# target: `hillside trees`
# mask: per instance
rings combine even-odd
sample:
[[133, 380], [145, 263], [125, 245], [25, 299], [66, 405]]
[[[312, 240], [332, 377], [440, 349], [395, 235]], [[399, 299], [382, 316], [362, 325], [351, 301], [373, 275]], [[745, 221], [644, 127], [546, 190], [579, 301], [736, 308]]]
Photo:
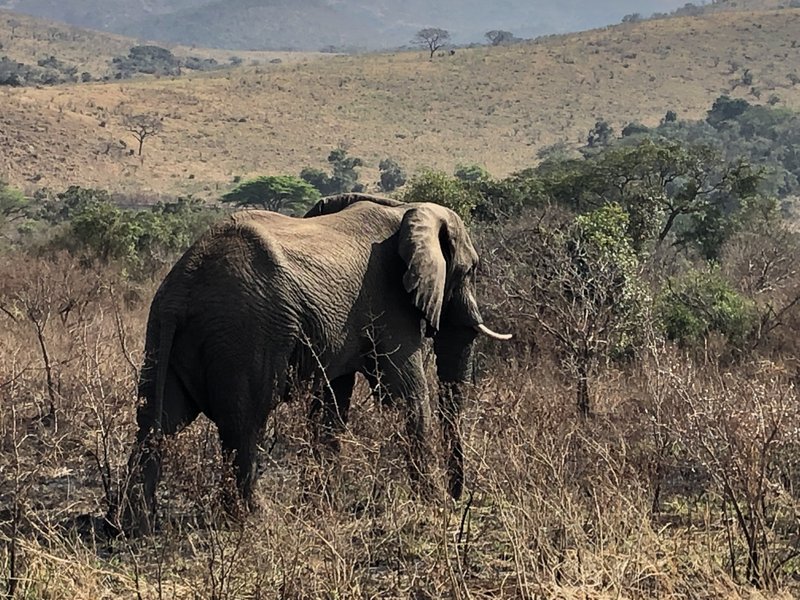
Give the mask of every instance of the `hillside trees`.
[[441, 171], [433, 170], [424, 170], [411, 178], [402, 195], [402, 200], [406, 202], [432, 202], [440, 204], [454, 211], [467, 223], [471, 222], [473, 213], [480, 199], [479, 194], [468, 186], [464, 185], [462, 181]]
[[380, 161], [379, 166], [380, 176], [379, 185], [379, 189], [384, 192], [391, 192], [404, 185], [407, 179], [405, 171], [402, 168], [394, 159], [386, 158]]
[[708, 259], [716, 256], [724, 239], [731, 233], [734, 221], [730, 217], [757, 195], [762, 176], [745, 161], [727, 163], [710, 147], [646, 138], [631, 144], [613, 145], [583, 159], [544, 164], [535, 172], [543, 181], [546, 195], [556, 202], [579, 212], [589, 210], [614, 202], [623, 207], [629, 215], [628, 234], [635, 249], [641, 253], [652, 244], [660, 245], [673, 233], [678, 244], [695, 244]]
[[145, 208], [122, 208], [108, 192], [104, 190], [72, 186], [63, 192], [53, 193], [45, 189], [36, 193], [32, 202], [26, 203], [20, 222], [25, 226], [30, 235], [17, 241], [16, 248], [31, 247], [39, 254], [48, 255], [54, 252], [66, 251], [88, 262], [98, 261], [102, 264], [118, 263], [133, 277], [145, 276], [170, 262], [176, 254], [188, 247], [210, 224], [220, 217], [221, 212], [196, 199], [183, 197], [167, 202], [160, 202]]
[[349, 156], [346, 148], [339, 146], [331, 151], [327, 159], [331, 167], [331, 175], [320, 169], [309, 167], [304, 168], [300, 173], [300, 178], [316, 188], [323, 196], [351, 192], [360, 192], [364, 190], [364, 186], [358, 182], [359, 176], [358, 168], [362, 166], [363, 162], [360, 158]]
[[490, 30], [485, 33], [485, 36], [492, 46], [498, 46], [512, 43], [518, 40], [511, 31], [501, 30]]
[[0, 225], [17, 220], [24, 217], [28, 202], [24, 195], [18, 190], [10, 186], [4, 181], [0, 179]]

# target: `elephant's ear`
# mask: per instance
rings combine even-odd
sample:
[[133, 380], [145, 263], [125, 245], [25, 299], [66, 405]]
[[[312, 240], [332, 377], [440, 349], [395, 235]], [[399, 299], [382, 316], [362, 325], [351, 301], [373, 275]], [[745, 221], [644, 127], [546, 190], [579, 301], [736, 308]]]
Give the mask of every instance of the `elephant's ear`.
[[403, 279], [405, 289], [412, 295], [414, 304], [422, 311], [428, 323], [433, 329], [438, 330], [444, 301], [447, 270], [447, 264], [441, 243], [441, 235], [447, 233], [445, 221], [433, 211], [425, 207], [418, 207], [407, 211], [400, 226], [398, 252], [408, 267]]
[[359, 193], [349, 193], [325, 197], [320, 200], [310, 209], [305, 213], [304, 218], [309, 218], [336, 213], [344, 209], [357, 202], [370, 202], [381, 205], [393, 207], [397, 206], [401, 206], [405, 203], [391, 199]]

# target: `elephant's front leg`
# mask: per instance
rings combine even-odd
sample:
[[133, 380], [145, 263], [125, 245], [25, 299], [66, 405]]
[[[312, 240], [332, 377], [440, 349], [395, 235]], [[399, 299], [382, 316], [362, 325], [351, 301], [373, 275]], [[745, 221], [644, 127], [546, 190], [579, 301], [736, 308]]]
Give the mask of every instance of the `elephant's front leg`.
[[380, 383], [384, 393], [388, 394], [394, 403], [405, 410], [405, 434], [403, 442], [410, 477], [417, 492], [424, 497], [433, 497], [433, 488], [430, 475], [430, 465], [431, 449], [430, 445], [431, 409], [429, 394], [424, 368], [423, 353], [421, 347], [406, 357], [389, 354], [378, 359]]
[[447, 453], [447, 463], [448, 491], [452, 498], [458, 500], [462, 495], [464, 483], [464, 456], [462, 442], [459, 429], [459, 415], [463, 391], [459, 385], [454, 383], [442, 383], [440, 387], [439, 400], [439, 411], [443, 440]]

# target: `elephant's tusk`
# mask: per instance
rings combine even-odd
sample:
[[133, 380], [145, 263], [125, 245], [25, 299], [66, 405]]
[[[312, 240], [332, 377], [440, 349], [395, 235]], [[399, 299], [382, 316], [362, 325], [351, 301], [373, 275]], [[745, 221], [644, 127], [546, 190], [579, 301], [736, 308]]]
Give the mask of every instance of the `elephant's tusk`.
[[501, 334], [493, 331], [481, 323], [478, 323], [475, 327], [478, 331], [494, 339], [506, 341], [512, 338], [512, 334]]

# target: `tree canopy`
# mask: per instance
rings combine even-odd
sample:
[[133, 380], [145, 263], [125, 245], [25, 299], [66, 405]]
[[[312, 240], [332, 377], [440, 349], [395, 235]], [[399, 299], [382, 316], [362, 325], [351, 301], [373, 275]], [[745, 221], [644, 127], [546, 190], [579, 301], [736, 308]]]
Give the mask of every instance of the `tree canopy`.
[[240, 206], [253, 207], [288, 214], [301, 214], [321, 197], [319, 191], [307, 181], [291, 175], [277, 175], [275, 176], [262, 176], [247, 180], [239, 184], [232, 190], [222, 196], [220, 201]]

